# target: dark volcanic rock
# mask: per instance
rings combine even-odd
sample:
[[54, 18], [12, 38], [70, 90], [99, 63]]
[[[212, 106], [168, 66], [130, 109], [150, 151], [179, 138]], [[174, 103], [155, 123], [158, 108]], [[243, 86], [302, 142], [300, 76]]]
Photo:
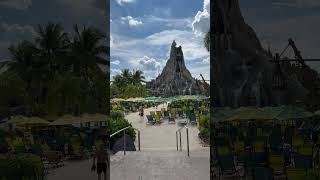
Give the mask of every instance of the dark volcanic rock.
[[147, 84], [147, 88], [151, 89], [151, 94], [158, 96], [164, 96], [187, 95], [192, 95], [203, 94], [206, 92], [204, 84], [199, 80], [197, 80], [191, 76], [191, 74], [187, 68], [186, 69], [182, 47], [176, 47], [176, 43], [174, 40], [171, 47], [170, 57], [167, 62], [161, 74], [154, 80]]
[[241, 14], [238, 0], [231, 0], [221, 1], [215, 0], [213, 18], [215, 30], [213, 37], [213, 49], [215, 57], [212, 63], [213, 67], [214, 95], [215, 106], [229, 106], [233, 107], [246, 106], [264, 106], [284, 104], [291, 104], [297, 101], [305, 101], [308, 91], [299, 81], [296, 75], [289, 64], [281, 67], [283, 81], [287, 82], [285, 88], [274, 88], [274, 81], [277, 71], [277, 64], [270, 61], [273, 57], [270, 53], [263, 49], [254, 31], [250, 26], [246, 24]]
[[[112, 149], [113, 153], [117, 153], [119, 151], [123, 151], [124, 144], [123, 135], [122, 137], [118, 139], [112, 147]], [[126, 134], [125, 136], [126, 140], [126, 151], [136, 151], [136, 150], [133, 139], [131, 138], [132, 137]]]

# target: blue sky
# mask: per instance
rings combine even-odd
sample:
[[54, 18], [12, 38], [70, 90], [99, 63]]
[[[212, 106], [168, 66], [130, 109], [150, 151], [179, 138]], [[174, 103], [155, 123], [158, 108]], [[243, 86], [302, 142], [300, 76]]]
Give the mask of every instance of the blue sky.
[[108, 34], [109, 21], [106, 17], [106, 2], [102, 0], [33, 0], [0, 0], [0, 61], [6, 60], [10, 60], [10, 55], [8, 51], [8, 47], [13, 44], [16, 44], [23, 40], [33, 41], [36, 34], [34, 27], [39, 24], [42, 25], [46, 25], [49, 21], [55, 23], [61, 23], [67, 32], [73, 31], [73, 26], [76, 24], [81, 24], [88, 26], [92, 25], [107, 33]]
[[111, 18], [111, 77], [118, 73], [125, 68], [142, 70], [145, 74], [147, 80], [154, 79], [162, 70], [168, 58], [170, 47], [173, 40], [176, 40], [177, 44], [182, 46], [187, 67], [195, 78], [200, 78], [198, 74], [202, 73], [206, 79], [210, 79], [209, 52], [205, 49], [203, 41], [203, 34], [209, 30], [209, 0], [117, 0], [110, 0]]
[[[316, 58], [320, 59], [320, 0], [259, 0], [255, 1], [249, 0], [240, 0], [240, 4], [245, 21], [255, 30], [263, 46], [266, 48], [270, 47], [273, 52], [281, 52], [286, 46], [288, 42], [288, 38], [293, 38], [303, 57], [304, 58]], [[320, 62], [313, 62], [308, 64], [315, 69], [320, 71]], [[293, 51], [289, 48], [288, 52], [284, 55], [294, 59]]]

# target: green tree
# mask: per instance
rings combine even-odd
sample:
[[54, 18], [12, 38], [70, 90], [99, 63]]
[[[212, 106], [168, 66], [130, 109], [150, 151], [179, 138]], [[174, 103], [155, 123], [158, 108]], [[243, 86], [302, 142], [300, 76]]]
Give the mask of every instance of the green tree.
[[38, 36], [37, 38], [36, 36], [36, 44], [39, 50], [39, 57], [40, 55], [42, 61], [48, 65], [48, 72], [51, 76], [57, 69], [62, 68], [62, 67], [66, 59], [70, 43], [70, 40], [68, 35], [60, 24], [56, 24], [52, 23], [49, 22], [45, 27], [38, 25], [36, 29]]
[[135, 70], [137, 71], [133, 71], [132, 76], [132, 80], [133, 84], [141, 84], [142, 82], [146, 82], [144, 81], [145, 79], [144, 75], [143, 77], [143, 72], [140, 70]]

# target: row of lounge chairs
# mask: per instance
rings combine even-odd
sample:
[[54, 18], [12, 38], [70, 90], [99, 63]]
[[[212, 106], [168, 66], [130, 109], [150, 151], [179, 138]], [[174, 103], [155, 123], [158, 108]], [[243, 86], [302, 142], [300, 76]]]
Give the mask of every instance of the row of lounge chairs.
[[184, 118], [188, 119], [190, 124], [196, 124], [197, 122], [197, 117], [193, 113], [189, 113], [185, 114], [184, 113], [183, 111], [179, 111], [177, 115], [174, 111], [170, 112], [163, 109], [161, 110], [163, 111], [152, 111], [151, 110], [150, 115], [146, 115], [148, 122], [148, 124], [152, 124], [161, 123], [161, 120], [164, 119], [168, 119], [168, 123], [176, 123], [176, 119], [178, 115], [178, 118]]

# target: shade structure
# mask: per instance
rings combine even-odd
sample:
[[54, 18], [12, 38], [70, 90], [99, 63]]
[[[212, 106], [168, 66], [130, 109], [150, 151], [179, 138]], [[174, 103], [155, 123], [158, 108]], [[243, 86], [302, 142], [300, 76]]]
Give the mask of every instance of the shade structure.
[[130, 98], [126, 99], [126, 101], [133, 102], [140, 102], [144, 101], [144, 98], [140, 97], [135, 97], [137, 98]]
[[38, 117], [28, 117], [30, 118], [26, 118], [25, 121], [18, 123], [15, 125], [22, 127], [36, 127], [47, 126], [51, 123], [50, 122]]
[[120, 98], [119, 98], [114, 98], [110, 101], [115, 102], [122, 102], [127, 100]]
[[314, 112], [314, 115], [320, 116], [320, 110], [318, 110]]
[[59, 126], [68, 125], [77, 124], [81, 123], [81, 118], [79, 117], [74, 116], [70, 115], [65, 115], [61, 117], [54, 121], [55, 122], [50, 123], [50, 125], [55, 126]]
[[213, 122], [225, 122], [230, 118], [236, 114], [236, 111], [235, 110], [228, 107], [224, 108], [214, 108], [213, 113], [211, 116], [212, 119], [213, 117]]
[[97, 113], [95, 114], [86, 114], [88, 113], [84, 114], [80, 116], [81, 120], [81, 123], [99, 122], [106, 122], [109, 118], [109, 116], [102, 114]]
[[7, 123], [12, 124], [16, 124], [24, 122], [28, 119], [27, 117], [20, 115], [15, 116], [11, 117], [11, 119], [7, 121]]
[[196, 97], [195, 96], [187, 95], [189, 96], [184, 96], [183, 99], [188, 99], [186, 100], [190, 99], [193, 100], [191, 99], [196, 99]]
[[[313, 113], [306, 110], [302, 108], [296, 106], [290, 105], [286, 106], [275, 107], [269, 108], [269, 112], [271, 112], [274, 114], [275, 118], [275, 119], [282, 120], [292, 120], [305, 119], [313, 117], [314, 115]], [[267, 110], [268, 112], [268, 109]]]
[[238, 109], [236, 115], [233, 116], [227, 119], [227, 121], [262, 121], [273, 120], [274, 118], [274, 116], [272, 114], [261, 109], [256, 107], [242, 107]]

